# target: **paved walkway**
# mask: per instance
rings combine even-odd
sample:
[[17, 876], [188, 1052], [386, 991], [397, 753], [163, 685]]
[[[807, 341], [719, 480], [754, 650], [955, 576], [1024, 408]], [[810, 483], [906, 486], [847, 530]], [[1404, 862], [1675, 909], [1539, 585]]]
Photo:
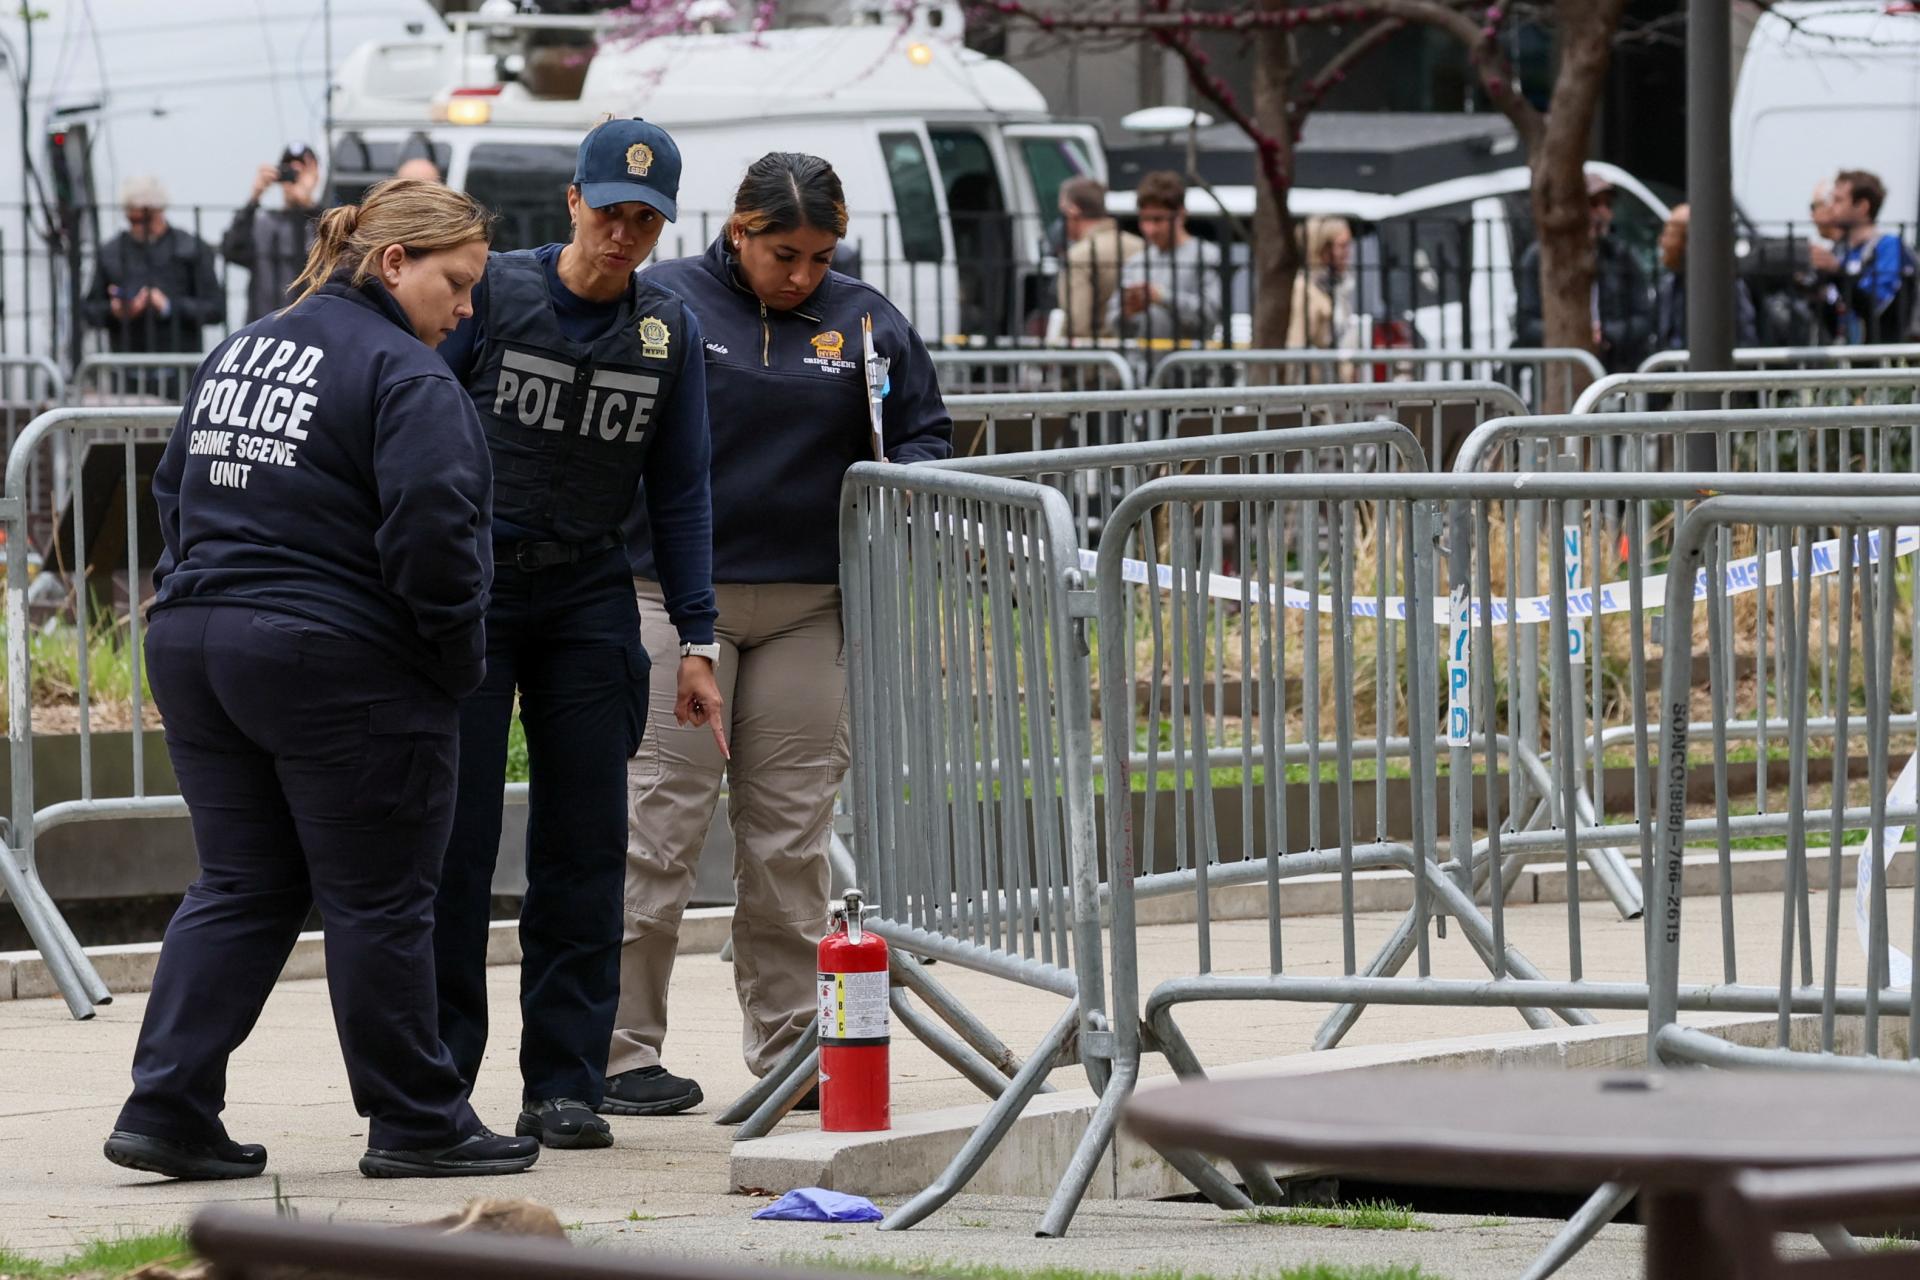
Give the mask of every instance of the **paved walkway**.
[[[739, 1058], [740, 1024], [728, 966], [712, 956], [683, 956], [674, 973], [668, 1065], [701, 1080], [709, 1100], [699, 1113], [664, 1119], [615, 1119], [616, 1147], [602, 1152], [547, 1152], [533, 1173], [505, 1180], [373, 1182], [355, 1171], [366, 1128], [351, 1108], [323, 982], [291, 981], [278, 986], [254, 1035], [233, 1061], [228, 1122], [236, 1138], [267, 1143], [280, 1192], [305, 1217], [400, 1222], [437, 1217], [473, 1194], [526, 1196], [548, 1204], [584, 1238], [657, 1249], [763, 1260], [875, 1255], [930, 1262], [957, 1260], [1242, 1275], [1310, 1259], [1413, 1263], [1453, 1280], [1512, 1276], [1556, 1228], [1551, 1222], [1431, 1219], [1437, 1230], [1411, 1234], [1229, 1224], [1207, 1204], [1088, 1202], [1064, 1243], [1033, 1240], [1040, 1202], [966, 1196], [913, 1232], [749, 1222], [756, 1200], [727, 1194], [729, 1134], [710, 1115], [751, 1081]], [[73, 1022], [59, 1000], [0, 1002], [0, 1235], [0, 1245], [50, 1257], [91, 1236], [181, 1223], [207, 1201], [272, 1202], [274, 1179], [194, 1185], [160, 1182], [106, 1165], [98, 1149], [127, 1087], [127, 1070], [145, 996], [121, 996], [89, 1023]], [[1195, 1005], [1180, 1020], [1205, 1062], [1221, 1064], [1305, 1051], [1324, 1010], [1316, 1006]], [[942, 965], [933, 971], [1016, 1047], [1036, 1041], [1058, 1013], [1057, 999]], [[1511, 1010], [1380, 1009], [1363, 1016], [1348, 1043], [1382, 1043], [1520, 1030]], [[490, 971], [496, 1037], [475, 1094], [479, 1112], [495, 1127], [510, 1127], [516, 1111], [517, 973]], [[976, 1101], [970, 1086], [916, 1043], [895, 1043], [895, 1107], [908, 1112]], [[1581, 908], [1587, 978], [1638, 978], [1641, 931], [1596, 902]], [[1563, 904], [1510, 909], [1509, 938], [1552, 974], [1565, 973], [1567, 917]], [[1778, 897], [1755, 894], [1740, 900], [1742, 963], [1758, 976], [1777, 964]], [[1337, 920], [1309, 918], [1284, 923], [1291, 970], [1338, 972], [1341, 947]], [[1213, 963], [1221, 972], [1264, 972], [1268, 956], [1264, 921], [1216, 924]], [[1576, 1279], [1638, 1275], [1638, 1229], [1614, 1226], [1565, 1274]], [[1194, 964], [1193, 926], [1160, 926], [1142, 934], [1146, 982]], [[1687, 976], [1717, 977], [1718, 932], [1709, 925], [1687, 934]], [[1434, 972], [1470, 975], [1479, 969], [1457, 934], [1434, 944]], [[1361, 917], [1356, 940], [1364, 959], [1398, 916]], [[1085, 1085], [1078, 1069], [1055, 1073], [1062, 1088]], [[1843, 937], [1842, 963], [1856, 962], [1858, 949]]]

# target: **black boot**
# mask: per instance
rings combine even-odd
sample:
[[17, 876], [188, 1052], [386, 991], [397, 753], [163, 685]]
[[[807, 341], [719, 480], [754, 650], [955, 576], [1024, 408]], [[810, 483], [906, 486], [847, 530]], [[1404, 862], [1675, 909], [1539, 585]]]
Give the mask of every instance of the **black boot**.
[[373, 1178], [480, 1176], [519, 1173], [532, 1167], [539, 1157], [539, 1143], [526, 1137], [504, 1137], [484, 1128], [450, 1146], [430, 1149], [388, 1150], [369, 1148], [358, 1163], [362, 1175]]
[[564, 1149], [591, 1149], [609, 1147], [613, 1141], [611, 1127], [583, 1102], [565, 1098], [525, 1102], [516, 1126], [516, 1134], [537, 1139], [543, 1146]]
[[703, 1093], [695, 1081], [669, 1074], [663, 1066], [658, 1064], [621, 1073], [607, 1080], [602, 1101], [597, 1110], [603, 1114], [634, 1116], [651, 1116], [675, 1114], [698, 1105], [703, 1101]]
[[224, 1139], [208, 1144], [184, 1143], [123, 1130], [114, 1130], [104, 1144], [104, 1156], [115, 1165], [183, 1180], [223, 1180], [257, 1176], [264, 1171], [267, 1155], [265, 1147], [255, 1144], [240, 1144]]

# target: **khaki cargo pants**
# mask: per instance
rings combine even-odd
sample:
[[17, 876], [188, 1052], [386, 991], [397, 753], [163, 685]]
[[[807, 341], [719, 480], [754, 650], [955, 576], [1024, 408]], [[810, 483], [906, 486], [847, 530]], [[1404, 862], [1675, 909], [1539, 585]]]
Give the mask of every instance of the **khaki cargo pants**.
[[609, 1076], [659, 1063], [667, 1028], [667, 996], [679, 929], [724, 775], [735, 851], [736, 904], [732, 929], [735, 986], [743, 1013], [745, 1062], [758, 1075], [765, 1075], [817, 1015], [817, 944], [827, 926], [829, 882], [828, 850], [835, 797], [848, 765], [848, 718], [839, 588], [812, 584], [717, 584], [717, 683], [724, 698], [731, 762], [723, 761], [708, 727], [680, 727], [674, 717], [679, 641], [656, 582], [636, 580], [643, 639], [653, 665], [647, 724], [641, 750], [629, 764], [629, 835], [620, 997], [607, 1069]]

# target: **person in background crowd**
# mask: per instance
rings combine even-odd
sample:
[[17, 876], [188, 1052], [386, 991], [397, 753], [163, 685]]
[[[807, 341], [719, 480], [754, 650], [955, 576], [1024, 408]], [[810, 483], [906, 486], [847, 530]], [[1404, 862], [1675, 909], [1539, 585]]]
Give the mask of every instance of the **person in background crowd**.
[[[949, 456], [951, 425], [926, 347], [905, 318], [877, 289], [828, 268], [849, 221], [842, 183], [825, 159], [775, 152], [752, 164], [736, 193], [732, 216], [704, 256], [657, 264], [641, 277], [686, 299], [705, 333], [707, 416], [713, 431], [714, 576], [719, 614], [717, 675], [730, 715], [731, 760], [708, 732], [688, 725], [666, 689], [654, 693], [642, 749], [629, 768], [630, 816], [620, 1003], [601, 1111], [626, 1115], [665, 1115], [697, 1105], [704, 1095], [695, 1081], [668, 1073], [661, 1061], [677, 935], [723, 779], [728, 783], [737, 901], [733, 916], [734, 980], [743, 1014], [746, 1062], [755, 1075], [767, 1074], [817, 1016], [816, 949], [826, 923], [832, 810], [849, 761], [847, 689], [838, 571], [840, 490], [847, 467], [876, 453], [863, 363], [863, 325], [870, 316], [876, 352], [888, 362], [881, 416], [885, 456], [896, 464]], [[660, 577], [650, 495], [630, 525], [629, 546], [645, 641], [658, 662], [672, 657], [676, 636]]]
[[1140, 253], [1146, 244], [1141, 237], [1121, 229], [1106, 211], [1107, 188], [1095, 179], [1082, 176], [1069, 179], [1059, 189], [1058, 208], [1068, 245], [1060, 287], [1060, 304], [1066, 315], [1066, 337], [1080, 339], [1112, 336], [1114, 328], [1107, 320], [1109, 305], [1118, 283], [1123, 263]]
[[439, 168], [431, 158], [424, 156], [415, 156], [402, 161], [394, 172], [396, 177], [439, 183], [443, 181], [443, 176]]
[[1146, 247], [1123, 264], [1119, 285], [1106, 307], [1106, 327], [1130, 338], [1171, 340], [1178, 344], [1194, 344], [1214, 337], [1222, 319], [1219, 246], [1191, 235], [1187, 228], [1184, 181], [1172, 171], [1154, 171], [1144, 175], [1136, 191], [1137, 222]]
[[[1682, 202], [1673, 208], [1662, 230], [1659, 246], [1663, 270], [1656, 289], [1654, 350], [1683, 350], [1688, 348], [1687, 329], [1686, 257], [1690, 222], [1690, 206]], [[1740, 347], [1758, 346], [1756, 309], [1746, 282], [1736, 277], [1734, 284], [1735, 318], [1735, 345]]]
[[619, 993], [627, 821], [627, 763], [641, 747], [650, 683], [624, 532], [643, 483], [665, 610], [678, 634], [674, 712], [721, 735], [722, 698], [716, 685], [709, 442], [703, 342], [697, 316], [677, 294], [635, 274], [675, 215], [682, 156], [666, 130], [640, 119], [611, 119], [593, 128], [580, 144], [565, 204], [574, 229], [568, 243], [491, 255], [469, 319], [441, 350], [479, 412], [494, 466], [495, 585], [487, 614], [486, 679], [462, 704], [456, 815], [434, 914], [441, 1031], [463, 1078], [471, 1084], [481, 1067], [488, 1035], [487, 949], [510, 726], [517, 700], [531, 770], [525, 860], [528, 884], [520, 918], [522, 1111], [515, 1130], [554, 1148], [604, 1148], [614, 1139], [598, 1114]]
[[[1632, 371], [1644, 356], [1652, 337], [1651, 293], [1642, 268], [1629, 250], [1611, 235], [1615, 187], [1600, 174], [1589, 172], [1586, 179], [1595, 263], [1591, 303], [1591, 346], [1609, 372]], [[1539, 243], [1537, 239], [1524, 251], [1517, 272], [1517, 347], [1545, 346]]]
[[1311, 217], [1303, 224], [1305, 255], [1296, 277], [1285, 345], [1292, 347], [1333, 348], [1356, 345], [1354, 297], [1355, 290], [1350, 271], [1353, 247], [1353, 232], [1345, 219], [1337, 217]]
[[[167, 190], [157, 177], [138, 176], [124, 182], [120, 196], [128, 228], [101, 247], [97, 266], [82, 308], [87, 324], [106, 333], [110, 349], [117, 353], [196, 353], [204, 350], [203, 327], [223, 321], [226, 299], [214, 272], [214, 249], [192, 233], [170, 226], [166, 216]], [[178, 400], [179, 377], [171, 369], [133, 388]]]
[[1827, 221], [1836, 234], [1832, 250], [1813, 245], [1809, 263], [1830, 280], [1837, 335], [1847, 343], [1899, 341], [1905, 336], [1914, 293], [1916, 261], [1897, 232], [1882, 232], [1876, 223], [1887, 193], [1878, 175], [1860, 169], [1837, 173], [1830, 186]]
[[492, 1135], [477, 1117], [435, 1022], [431, 906], [453, 808], [458, 700], [482, 678], [490, 561], [488, 453], [471, 403], [432, 351], [470, 310], [470, 290], [484, 270], [493, 217], [463, 193], [392, 180], [324, 216], [293, 305], [243, 329], [203, 361], [152, 483], [164, 542], [146, 639], [147, 664], [171, 759], [192, 819], [200, 872], [168, 927], [134, 1056], [134, 1089], [103, 1148], [113, 1164], [186, 1180], [244, 1178], [264, 1170], [265, 1148], [231, 1141], [223, 1123], [229, 1057], [249, 1035], [314, 903], [324, 922], [327, 978], [354, 1106], [370, 1121], [360, 1171], [371, 1178], [517, 1173], [538, 1160], [537, 1142]]
[[[247, 204], [238, 210], [221, 239], [220, 254], [231, 264], [249, 271], [247, 321], [251, 323], [286, 305], [289, 286], [303, 268], [317, 226], [320, 171], [317, 155], [303, 142], [288, 143], [277, 163], [259, 166]], [[277, 209], [261, 209], [262, 195], [277, 185], [282, 206]]]

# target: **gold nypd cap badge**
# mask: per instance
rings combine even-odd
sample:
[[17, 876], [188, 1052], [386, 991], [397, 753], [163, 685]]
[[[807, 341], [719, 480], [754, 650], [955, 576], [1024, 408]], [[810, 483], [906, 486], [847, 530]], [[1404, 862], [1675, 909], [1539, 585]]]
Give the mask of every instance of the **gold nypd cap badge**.
[[670, 327], [658, 317], [650, 315], [642, 319], [637, 327], [643, 358], [664, 359], [669, 355]]
[[626, 167], [629, 175], [639, 177], [647, 176], [654, 162], [654, 152], [646, 143], [634, 143], [626, 150]]

